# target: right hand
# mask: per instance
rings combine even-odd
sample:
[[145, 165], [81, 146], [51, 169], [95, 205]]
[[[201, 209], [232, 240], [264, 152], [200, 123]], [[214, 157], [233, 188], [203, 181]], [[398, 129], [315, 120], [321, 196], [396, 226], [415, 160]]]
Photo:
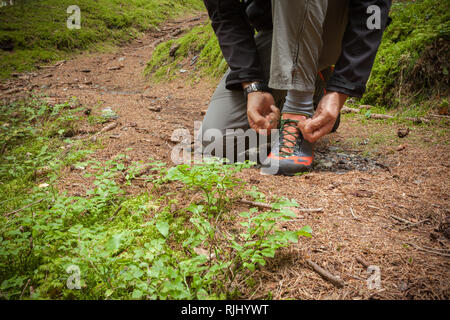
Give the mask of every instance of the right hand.
[[256, 131], [260, 134], [265, 135], [271, 135], [271, 129], [277, 129], [280, 116], [280, 110], [275, 106], [275, 102], [273, 97], [270, 93], [257, 91], [252, 93], [248, 94], [247, 109], [247, 114], [250, 127]]

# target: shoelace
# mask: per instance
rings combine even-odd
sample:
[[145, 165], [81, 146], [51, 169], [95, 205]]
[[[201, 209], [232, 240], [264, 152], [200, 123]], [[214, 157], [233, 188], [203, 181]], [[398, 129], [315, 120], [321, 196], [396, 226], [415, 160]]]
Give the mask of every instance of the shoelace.
[[[291, 119], [282, 119], [281, 121], [280, 132], [280, 139], [279, 156], [284, 157], [289, 157], [293, 155], [294, 151], [294, 147], [297, 141], [297, 138], [295, 137], [295, 133], [287, 131], [288, 128], [295, 128], [298, 134], [298, 129], [297, 125], [299, 121]], [[293, 146], [287, 146], [285, 145], [290, 142]], [[288, 149], [293, 151], [290, 152], [286, 151], [283, 149]], [[294, 139], [290, 138], [294, 137]]]

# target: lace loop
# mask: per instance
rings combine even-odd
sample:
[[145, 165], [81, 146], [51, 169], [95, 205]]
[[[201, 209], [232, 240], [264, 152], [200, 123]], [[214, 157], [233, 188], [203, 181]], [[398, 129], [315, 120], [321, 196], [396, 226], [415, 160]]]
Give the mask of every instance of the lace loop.
[[[289, 157], [293, 155], [294, 153], [294, 147], [297, 141], [297, 138], [295, 138], [296, 133], [287, 131], [290, 128], [295, 128], [297, 133], [299, 129], [298, 129], [297, 125], [299, 121], [291, 119], [282, 119], [281, 121], [280, 132], [280, 137], [279, 156], [284, 157]], [[292, 146], [287, 146], [286, 144], [291, 142]], [[292, 150], [290, 151], [286, 151], [285, 149]], [[291, 139], [290, 137], [295, 137], [293, 138], [295, 139]]]

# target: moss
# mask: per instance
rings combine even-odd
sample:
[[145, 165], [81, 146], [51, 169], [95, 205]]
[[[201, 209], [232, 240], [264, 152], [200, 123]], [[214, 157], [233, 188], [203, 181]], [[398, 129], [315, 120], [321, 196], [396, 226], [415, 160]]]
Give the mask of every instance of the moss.
[[67, 56], [72, 53], [90, 48], [97, 44], [105, 42], [116, 45], [137, 37], [145, 30], [154, 29], [165, 20], [198, 10], [203, 10], [204, 6], [201, 0], [96, 0], [78, 0], [75, 4], [79, 6], [81, 11], [81, 29], [68, 29], [65, 22], [69, 16], [66, 11], [69, 6], [75, 3], [70, 0], [45, 0], [25, 1], [15, 0], [13, 6], [0, 7], [0, 79], [8, 77], [11, 73], [31, 70], [36, 64], [50, 62]]
[[448, 73], [450, 56], [448, 51], [450, 34], [448, 5], [441, 1], [435, 0], [412, 1], [394, 3], [391, 11], [392, 23], [386, 30], [367, 86], [367, 91], [361, 102], [365, 104], [381, 105], [391, 107], [395, 107], [414, 101], [423, 101], [435, 94], [448, 94], [449, 77]]
[[[145, 74], [153, 81], [170, 80], [174, 78], [181, 69], [186, 69], [194, 65], [193, 70], [198, 76], [206, 76], [219, 77], [226, 71], [227, 65], [223, 57], [216, 37], [209, 23], [194, 28], [179, 39], [166, 41], [156, 47], [149, 62], [145, 70]], [[172, 56], [170, 54], [171, 48], [178, 47]]]

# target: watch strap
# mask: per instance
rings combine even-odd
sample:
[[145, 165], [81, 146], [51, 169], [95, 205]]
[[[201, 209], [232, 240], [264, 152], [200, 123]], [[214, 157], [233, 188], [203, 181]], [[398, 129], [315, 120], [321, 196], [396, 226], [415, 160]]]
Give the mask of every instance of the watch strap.
[[260, 82], [253, 82], [244, 89], [244, 94], [247, 99], [248, 94], [252, 93], [253, 92], [266, 92], [271, 93], [271, 89], [269, 88], [267, 84]]

